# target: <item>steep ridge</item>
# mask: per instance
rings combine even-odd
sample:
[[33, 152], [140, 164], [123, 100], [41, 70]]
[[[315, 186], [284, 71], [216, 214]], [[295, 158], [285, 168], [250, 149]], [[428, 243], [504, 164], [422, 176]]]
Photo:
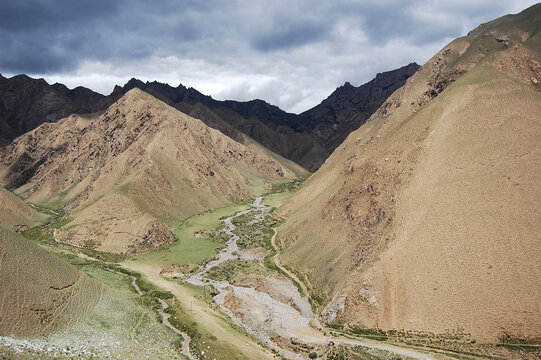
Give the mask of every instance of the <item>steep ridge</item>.
[[538, 4], [516, 15], [508, 15], [482, 25], [464, 37], [456, 39], [438, 53], [385, 102], [364, 126], [350, 134], [325, 163], [279, 211], [287, 220], [280, 226], [277, 238], [283, 250], [282, 262], [305, 279], [315, 300], [324, 306], [323, 319], [328, 322], [387, 330], [399, 329], [437, 333], [469, 333], [476, 338], [493, 340], [507, 336], [515, 338], [541, 338], [540, 228], [541, 220], [541, 153], [540, 148], [541, 80], [541, 8]]
[[355, 130], [366, 121], [375, 110], [418, 69], [419, 65], [413, 63], [399, 69], [379, 74], [371, 81], [356, 88], [348, 83], [335, 91], [319, 105], [299, 115], [288, 113], [261, 100], [254, 100], [246, 102], [230, 101], [218, 101], [204, 95], [192, 88], [187, 88], [180, 84], [177, 88], [157, 82], [144, 82], [132, 78], [124, 87], [116, 86], [112, 94], [113, 98], [134, 88], [143, 90], [193, 117], [201, 119], [206, 124], [242, 143], [249, 142], [251, 138], [271, 150], [301, 165], [311, 171], [316, 170], [351, 131]]
[[358, 129], [383, 103], [392, 93], [405, 84], [406, 80], [414, 74], [420, 67], [417, 63], [412, 63], [395, 70], [377, 74], [375, 78], [367, 83], [357, 87], [353, 86], [348, 82], [334, 91], [330, 96], [317, 106], [299, 115], [300, 120], [295, 123], [295, 130], [303, 132], [308, 132], [313, 135], [322, 146], [330, 153], [340, 145], [351, 132]]
[[1, 152], [0, 177], [3, 185], [23, 195], [27, 201], [55, 208], [62, 207], [69, 211], [74, 220], [55, 234], [55, 239], [79, 246], [88, 246], [101, 250], [115, 252], [131, 252], [144, 251], [172, 243], [177, 237], [168, 229], [190, 215], [250, 198], [252, 193], [261, 193], [269, 180], [294, 177], [307, 173], [298, 165], [269, 153], [256, 144], [247, 147], [234, 141], [199, 121], [180, 112], [138, 89], [132, 89], [97, 118], [87, 118], [74, 115], [52, 124], [46, 123], [17, 139]]
[[25, 75], [19, 75], [8, 79], [0, 75], [0, 147], [9, 144], [14, 138], [34, 129], [41, 124], [47, 122], [55, 122], [73, 113], [85, 114], [105, 109], [112, 104], [113, 100], [91, 90], [81, 87], [70, 90], [62, 84], [49, 85], [44, 79], [33, 79]]
[[183, 112], [202, 121], [207, 125], [221, 132], [242, 144], [248, 145], [256, 141], [272, 151], [299, 164], [308, 170], [316, 168], [331, 153], [321, 147], [310, 134], [295, 131], [292, 125], [297, 117], [261, 100], [254, 100], [246, 102], [228, 101], [219, 101], [207, 96], [192, 88], [186, 88], [181, 84], [175, 88], [168, 85], [154, 81], [145, 83], [137, 79], [133, 78], [122, 87], [116, 86], [111, 96], [116, 97], [134, 88], [138, 88], [150, 94]]
[[0, 296], [2, 300], [0, 304], [0, 336], [35, 336], [49, 334], [64, 327], [76, 319], [91, 311], [99, 299], [104, 288], [98, 281], [85, 275], [74, 267], [70, 265], [18, 235], [0, 226]]
[[70, 90], [62, 84], [49, 85], [42, 79], [32, 79], [24, 75], [20, 75], [7, 79], [0, 76], [0, 146], [9, 144], [15, 137], [23, 134], [46, 122], [55, 122], [73, 113], [86, 114], [104, 110], [134, 87], [142, 90], [185, 113], [201, 120], [207, 125], [245, 145], [257, 142], [274, 152], [299, 164], [310, 171], [316, 170], [349, 133], [362, 125], [393, 91], [400, 87], [418, 68], [418, 64], [410, 64], [402, 68], [377, 75], [375, 79], [357, 88], [348, 84], [339, 88], [318, 106], [300, 115], [291, 114], [261, 100], [253, 100], [245, 102], [233, 101], [219, 101], [207, 96], [192, 88], [187, 88], [180, 84], [177, 88], [156, 81], [145, 83], [132, 77], [123, 87], [116, 86], [110, 96], [104, 96], [82, 87]]

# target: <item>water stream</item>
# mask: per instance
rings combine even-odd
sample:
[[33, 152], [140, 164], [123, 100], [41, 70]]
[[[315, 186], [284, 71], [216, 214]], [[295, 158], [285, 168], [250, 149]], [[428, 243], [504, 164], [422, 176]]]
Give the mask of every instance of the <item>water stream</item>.
[[[291, 329], [311, 328], [311, 323], [315, 317], [307, 300], [302, 298], [294, 286], [284, 281], [276, 283], [277, 287], [291, 287], [287, 289], [283, 289], [285, 293], [293, 293], [294, 300], [287, 303], [280, 302], [266, 292], [260, 291], [252, 287], [236, 286], [226, 281], [218, 281], [207, 278], [207, 273], [213, 268], [229, 260], [240, 259], [238, 243], [239, 236], [232, 232], [237, 228], [233, 223], [233, 219], [249, 213], [256, 213], [254, 221], [262, 220], [271, 209], [270, 207], [262, 204], [262, 198], [258, 197], [253, 202], [250, 209], [239, 212], [223, 220], [226, 227], [224, 233], [230, 237], [224, 249], [219, 253], [198, 272], [187, 279], [188, 283], [198, 286], [212, 285], [218, 293], [214, 298], [215, 302], [220, 305], [223, 311], [231, 317], [235, 323], [265, 342], [269, 347], [273, 348], [289, 359], [305, 359], [305, 356], [282, 349], [271, 341], [271, 335], [278, 335], [287, 339], [293, 338], [297, 334]], [[225, 306], [227, 295], [232, 295], [251, 305], [247, 307], [246, 311], [242, 311], [242, 316], [234, 313]], [[265, 281], [273, 282], [272, 278]]]
[[[213, 268], [229, 260], [240, 259], [238, 243], [239, 236], [232, 232], [237, 228], [233, 223], [233, 219], [249, 213], [256, 213], [254, 221], [262, 220], [271, 208], [261, 203], [263, 198], [259, 197], [254, 200], [250, 209], [239, 212], [223, 220], [226, 227], [224, 231], [230, 237], [224, 249], [212, 260], [205, 265], [200, 271], [186, 279], [188, 283], [198, 286], [212, 285], [218, 293], [213, 299], [234, 322], [278, 352], [284, 357], [295, 360], [308, 359], [307, 353], [297, 353], [283, 348], [270, 339], [280, 337], [287, 339], [296, 339], [306, 344], [317, 346], [330, 343], [357, 346], [386, 351], [399, 355], [417, 359], [434, 359], [431, 355], [404, 348], [382, 343], [376, 343], [328, 336], [323, 333], [307, 299], [302, 297], [291, 282], [270, 277], [265, 279], [268, 284], [264, 291], [260, 291], [258, 286], [239, 286], [233, 285], [226, 281], [216, 281], [207, 277], [207, 273]], [[232, 296], [237, 299], [235, 313], [226, 306], [227, 298]], [[278, 301], [281, 294], [288, 294], [288, 301]]]

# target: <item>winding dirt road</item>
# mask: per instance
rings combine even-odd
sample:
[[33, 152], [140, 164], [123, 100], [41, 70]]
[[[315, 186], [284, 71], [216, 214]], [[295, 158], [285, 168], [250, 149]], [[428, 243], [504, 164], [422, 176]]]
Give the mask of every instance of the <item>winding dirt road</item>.
[[279, 249], [276, 244], [275, 240], [277, 233], [276, 228], [273, 228], [274, 233], [271, 239], [271, 244], [274, 249], [276, 253], [273, 258], [273, 260], [277, 267], [299, 284], [303, 291], [307, 297], [309, 293], [307, 288], [305, 284], [301, 281], [295, 273], [291, 272], [286, 268], [283, 266], [280, 260], [279, 255]]

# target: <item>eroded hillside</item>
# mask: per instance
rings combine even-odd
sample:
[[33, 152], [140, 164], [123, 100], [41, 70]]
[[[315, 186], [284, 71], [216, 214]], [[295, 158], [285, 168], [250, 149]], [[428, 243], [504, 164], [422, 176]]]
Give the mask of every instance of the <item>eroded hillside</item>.
[[19, 229], [23, 229], [34, 226], [44, 220], [45, 218], [22, 200], [2, 187], [0, 187], [0, 226], [3, 226], [7, 228]]
[[4, 185], [22, 195], [29, 201], [55, 208], [62, 207], [69, 211], [73, 219], [67, 226], [55, 233], [55, 239], [79, 246], [89, 246], [99, 250], [115, 252], [136, 252], [171, 244], [177, 237], [167, 228], [193, 214], [248, 199], [254, 194], [262, 192], [269, 180], [294, 177], [305, 172], [302, 168], [265, 150], [254, 144], [249, 148], [236, 142], [219, 132], [163, 103], [138, 89], [133, 89], [97, 118], [89, 118], [73, 115], [56, 123], [47, 123], [17, 139], [9, 146], [3, 149], [1, 177]]
[[541, 155], [539, 144], [541, 137], [540, 47], [541, 5], [536, 5], [519, 14], [506, 16], [482, 25], [465, 36], [454, 41], [439, 52], [383, 104], [367, 123], [348, 137], [296, 195], [279, 210], [286, 219], [279, 232], [284, 264], [298, 272], [309, 285], [314, 299], [324, 306], [323, 315], [327, 322], [385, 329], [400, 329], [438, 333], [471, 333], [475, 338], [494, 339], [508, 335], [519, 338], [539, 337], [541, 333], [540, 253]]

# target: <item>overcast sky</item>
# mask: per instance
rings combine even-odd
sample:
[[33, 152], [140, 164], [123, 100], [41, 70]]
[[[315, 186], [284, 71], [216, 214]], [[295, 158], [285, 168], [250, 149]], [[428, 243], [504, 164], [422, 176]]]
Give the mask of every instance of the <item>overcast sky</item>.
[[414, 61], [422, 64], [454, 38], [463, 35], [481, 23], [509, 13], [516, 13], [537, 2], [524, 0], [395, 1], [391, 0], [358, 1], [348, 0], [320, 1], [271, 0], [229, 1], [212, 0], [190, 1], [160, 0], [94, 0], [90, 1], [64, 0], [1, 0], [0, 5], [0, 72], [5, 76], [23, 73], [36, 77], [44, 77], [49, 83], [60, 82], [70, 87], [81, 85], [108, 95], [116, 84], [123, 84], [133, 76], [147, 82], [157, 80], [175, 86], [181, 83], [219, 99], [247, 100], [259, 97], [290, 112], [301, 112], [317, 104], [347, 80], [357, 86], [370, 80], [379, 72], [395, 69]]

